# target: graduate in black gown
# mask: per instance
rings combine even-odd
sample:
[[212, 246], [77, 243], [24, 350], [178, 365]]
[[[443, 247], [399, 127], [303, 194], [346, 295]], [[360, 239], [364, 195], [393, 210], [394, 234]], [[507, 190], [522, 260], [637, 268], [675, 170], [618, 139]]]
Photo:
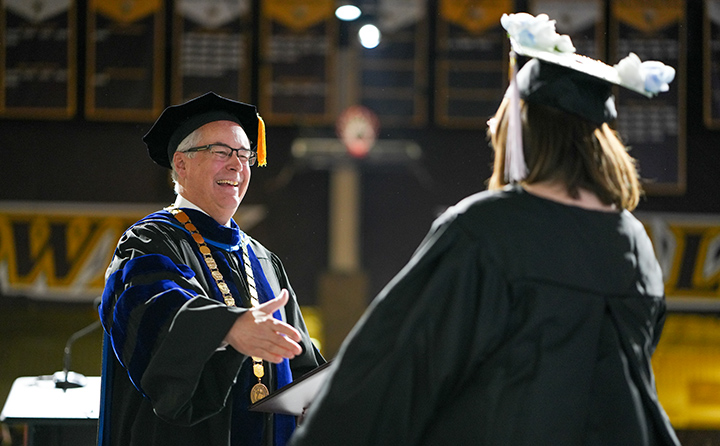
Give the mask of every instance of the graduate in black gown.
[[678, 445], [678, 440], [656, 394], [651, 358], [660, 336], [666, 311], [662, 273], [643, 225], [629, 212], [636, 207], [641, 191], [635, 164], [608, 123], [616, 117], [610, 86], [620, 84], [650, 95], [665, 88], [675, 72], [661, 65], [657, 75], [664, 78], [657, 90], [642, 91], [623, 71], [640, 76], [639, 59], [613, 67], [583, 58], [567, 48], [568, 41], [553, 41], [549, 48], [524, 48], [522, 43], [558, 38], [552, 25], [552, 35], [536, 36], [531, 26], [512, 28], [519, 21], [552, 23], [547, 18], [524, 15], [503, 18], [510, 34], [526, 40], [512, 42], [516, 52], [534, 57], [521, 68], [488, 129], [496, 157], [489, 190], [466, 198], [440, 216], [406, 266], [377, 297], [340, 348], [330, 377], [291, 439], [292, 446], [329, 445], [452, 445], [527, 446], [590, 445], [625, 446]]
[[232, 218], [249, 186], [252, 165], [265, 165], [264, 126], [254, 107], [209, 93], [183, 104], [167, 108], [144, 138], [153, 161], [171, 169], [178, 200], [171, 206], [143, 218], [123, 233], [107, 272], [105, 289], [99, 310], [105, 333], [99, 437], [100, 446], [200, 445], [215, 446], [284, 445], [295, 427], [295, 418], [247, 411], [252, 401], [278, 388], [325, 362], [311, 341], [289, 280], [278, 257], [242, 231]]

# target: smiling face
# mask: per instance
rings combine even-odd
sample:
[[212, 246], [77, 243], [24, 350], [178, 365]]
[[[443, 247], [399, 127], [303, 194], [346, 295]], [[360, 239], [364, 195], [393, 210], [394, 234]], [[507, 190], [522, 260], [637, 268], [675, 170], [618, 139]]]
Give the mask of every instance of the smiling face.
[[[177, 152], [173, 155], [173, 161], [178, 178], [178, 193], [191, 202], [198, 206], [212, 217], [219, 223], [224, 225], [229, 222], [243, 198], [247, 190], [251, 175], [249, 166], [241, 161], [234, 152], [227, 160], [222, 160], [206, 150], [190, 154]], [[200, 137], [196, 146], [203, 146], [208, 144], [221, 143], [234, 148], [243, 148], [250, 149], [250, 142], [244, 130], [238, 124], [231, 121], [214, 121], [200, 127]]]

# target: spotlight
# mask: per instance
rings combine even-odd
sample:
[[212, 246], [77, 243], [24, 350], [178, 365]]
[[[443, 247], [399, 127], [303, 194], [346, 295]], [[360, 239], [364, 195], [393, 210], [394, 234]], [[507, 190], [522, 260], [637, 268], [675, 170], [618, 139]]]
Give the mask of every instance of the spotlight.
[[367, 49], [372, 49], [378, 46], [380, 42], [381, 38], [381, 34], [379, 29], [374, 25], [370, 24], [366, 24], [359, 29], [358, 36], [359, 40], [362, 46]]
[[338, 19], [345, 21], [351, 21], [355, 20], [359, 18], [361, 14], [360, 8], [354, 5], [348, 4], [340, 6], [336, 9], [335, 14]]

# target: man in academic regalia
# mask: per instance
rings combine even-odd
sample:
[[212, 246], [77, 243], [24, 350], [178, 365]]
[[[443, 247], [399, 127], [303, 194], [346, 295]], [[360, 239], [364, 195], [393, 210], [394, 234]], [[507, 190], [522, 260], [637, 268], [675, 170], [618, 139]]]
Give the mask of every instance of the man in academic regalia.
[[100, 314], [105, 331], [99, 445], [198, 445], [225, 446], [285, 444], [296, 424], [293, 417], [247, 411], [252, 403], [326, 361], [312, 344], [287, 276], [279, 258], [241, 230], [232, 218], [248, 188], [253, 164], [266, 164], [264, 125], [255, 107], [208, 93], [186, 103], [167, 108], [144, 138], [151, 158], [161, 166], [171, 169], [177, 195], [174, 205], [144, 217], [122, 235], [107, 273]]

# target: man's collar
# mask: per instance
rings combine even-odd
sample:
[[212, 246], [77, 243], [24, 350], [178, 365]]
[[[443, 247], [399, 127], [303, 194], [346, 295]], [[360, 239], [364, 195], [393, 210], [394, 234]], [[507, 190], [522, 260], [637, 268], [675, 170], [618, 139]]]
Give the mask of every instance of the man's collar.
[[[196, 210], [201, 212], [209, 216], [209, 214], [202, 209], [179, 194], [178, 193], [175, 201], [174, 206], [180, 208], [187, 208]], [[231, 227], [230, 221], [223, 226]]]

